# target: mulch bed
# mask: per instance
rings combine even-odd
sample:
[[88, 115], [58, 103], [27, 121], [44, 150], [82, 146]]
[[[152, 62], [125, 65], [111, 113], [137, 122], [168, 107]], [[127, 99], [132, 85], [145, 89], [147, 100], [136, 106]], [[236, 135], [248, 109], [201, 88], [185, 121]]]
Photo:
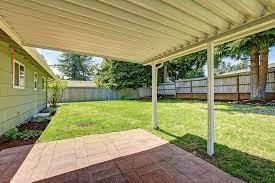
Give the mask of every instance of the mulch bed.
[[[25, 145], [34, 144], [36, 141], [40, 136], [38, 136], [36, 137], [29, 138], [27, 139], [19, 138], [9, 142], [5, 141], [4, 141], [3, 137], [0, 137], [0, 151], [4, 149]], [[16, 127], [18, 130], [18, 131], [22, 132], [26, 130], [37, 130], [44, 131], [49, 123], [50, 121], [50, 119], [46, 120], [43, 122], [35, 122], [34, 119], [31, 120], [25, 123], [21, 124]], [[54, 111], [51, 115], [51, 118], [55, 113]]]
[[[10, 148], [11, 147], [15, 147], [25, 145], [34, 144], [35, 142], [39, 137], [38, 135], [38, 137], [34, 137], [29, 139], [17, 139], [10, 142], [6, 142], [1, 136], [0, 139], [0, 151], [4, 149]], [[30, 130], [39, 130], [44, 131], [46, 128], [48, 124], [49, 123], [41, 123], [31, 122], [32, 121], [25, 123], [18, 126], [17, 127], [18, 131], [23, 132], [21, 131]]]
[[[40, 136], [36, 137], [35, 137], [27, 139], [18, 139], [8, 142], [4, 141], [4, 140], [1, 136], [0, 139], [0, 151], [7, 148], [15, 147], [25, 145], [34, 144], [39, 137]], [[30, 122], [25, 123], [18, 126], [17, 127], [18, 131], [23, 132], [21, 131], [30, 130], [39, 130], [44, 131], [46, 128], [48, 124], [49, 123], [39, 123], [30, 121]]]
[[17, 127], [19, 131], [30, 130], [39, 130], [44, 131], [46, 128], [48, 124], [49, 123], [41, 123], [33, 122], [29, 122], [27, 123], [21, 124], [21, 125]]

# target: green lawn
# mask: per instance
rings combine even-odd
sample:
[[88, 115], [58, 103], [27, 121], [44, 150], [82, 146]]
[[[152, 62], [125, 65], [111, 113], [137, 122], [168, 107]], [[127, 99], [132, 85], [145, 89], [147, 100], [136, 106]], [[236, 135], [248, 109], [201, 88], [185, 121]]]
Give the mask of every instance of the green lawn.
[[[190, 151], [194, 154], [207, 160], [216, 166], [227, 172], [248, 182], [273, 182], [275, 179], [275, 107], [265, 107], [235, 104], [219, 103], [215, 103], [215, 157], [211, 159], [207, 158], [206, 151], [207, 119], [207, 106], [206, 102], [199, 102], [176, 100], [167, 100], [158, 102], [159, 130], [152, 130], [151, 117], [151, 101], [104, 101], [94, 102], [68, 103], [64, 104], [54, 117], [44, 133], [40, 137], [39, 142], [68, 138], [91, 134], [112, 132], [136, 128], [142, 128], [181, 147], [186, 150]], [[80, 122], [94, 122], [94, 125], [87, 127], [80, 127], [76, 124]]]

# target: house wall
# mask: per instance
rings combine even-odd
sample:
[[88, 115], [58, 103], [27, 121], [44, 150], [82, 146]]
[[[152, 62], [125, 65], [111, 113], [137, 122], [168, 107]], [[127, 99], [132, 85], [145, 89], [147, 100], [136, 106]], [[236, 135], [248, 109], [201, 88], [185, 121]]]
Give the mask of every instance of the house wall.
[[[42, 76], [47, 77], [47, 73], [33, 60], [29, 60], [24, 57], [18, 53], [15, 53], [14, 58], [21, 63], [25, 65], [25, 88], [23, 89], [13, 88], [12, 73], [12, 69], [10, 49], [8, 44], [0, 41], [0, 135], [9, 129], [12, 128], [28, 119], [46, 107], [46, 90], [42, 90]], [[38, 72], [38, 89], [34, 91], [34, 72]]]

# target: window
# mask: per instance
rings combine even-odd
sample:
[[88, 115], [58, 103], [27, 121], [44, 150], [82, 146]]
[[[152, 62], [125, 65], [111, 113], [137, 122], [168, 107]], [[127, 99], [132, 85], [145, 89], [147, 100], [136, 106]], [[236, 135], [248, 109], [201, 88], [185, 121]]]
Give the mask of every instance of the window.
[[38, 86], [37, 87], [38, 81], [38, 75], [35, 71], [34, 73], [34, 90], [37, 90]]
[[46, 78], [42, 76], [42, 90], [45, 90], [46, 86]]
[[14, 62], [13, 75], [13, 87], [16, 88], [24, 89], [25, 83], [25, 66], [19, 62], [15, 60]]

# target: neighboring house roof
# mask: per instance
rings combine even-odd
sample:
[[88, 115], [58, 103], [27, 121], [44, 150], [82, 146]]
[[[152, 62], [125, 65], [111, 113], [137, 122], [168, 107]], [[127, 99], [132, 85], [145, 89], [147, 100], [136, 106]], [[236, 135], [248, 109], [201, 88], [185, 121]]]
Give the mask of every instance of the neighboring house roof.
[[[246, 74], [250, 72], [250, 68], [246, 69], [244, 69], [233, 71], [226, 73], [221, 74], [218, 76], [222, 76], [237, 75]], [[275, 63], [272, 63], [268, 65], [269, 71], [271, 71], [275, 70]]]
[[96, 86], [96, 84], [92, 81], [87, 81], [71, 80], [65, 80], [69, 83], [67, 83], [67, 87], [78, 87], [83, 88], [81, 87], [85, 88], [87, 87], [90, 88], [95, 88]]

